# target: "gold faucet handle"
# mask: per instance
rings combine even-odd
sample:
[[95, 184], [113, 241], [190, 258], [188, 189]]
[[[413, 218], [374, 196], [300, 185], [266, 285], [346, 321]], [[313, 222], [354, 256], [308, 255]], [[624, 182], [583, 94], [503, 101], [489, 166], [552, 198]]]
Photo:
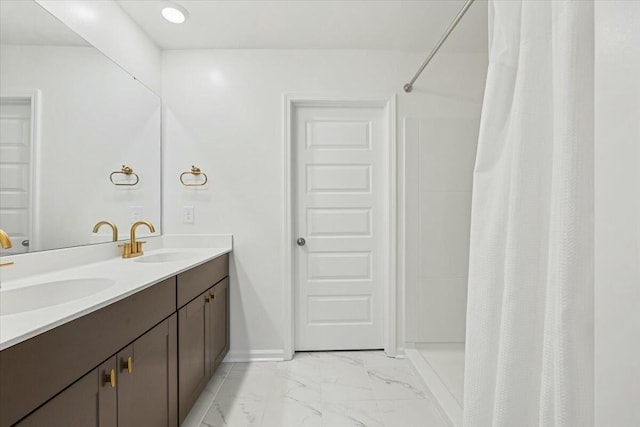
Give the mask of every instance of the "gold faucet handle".
[[137, 257], [143, 255], [142, 246], [147, 241], [136, 241], [134, 246], [130, 243], [126, 243], [118, 245], [118, 247], [123, 247], [124, 249], [122, 256], [124, 258], [130, 258]]
[[122, 256], [124, 258], [128, 258], [131, 256], [132, 250], [131, 251], [132, 248], [130, 243], [125, 243], [123, 244], [119, 244], [118, 247], [120, 247], [124, 248]]
[[142, 245], [147, 242], [145, 241], [136, 241], [136, 250], [135, 252], [142, 254]]
[[7, 249], [12, 248], [12, 243], [11, 239], [7, 233], [4, 230], [0, 229], [0, 245], [3, 249]]

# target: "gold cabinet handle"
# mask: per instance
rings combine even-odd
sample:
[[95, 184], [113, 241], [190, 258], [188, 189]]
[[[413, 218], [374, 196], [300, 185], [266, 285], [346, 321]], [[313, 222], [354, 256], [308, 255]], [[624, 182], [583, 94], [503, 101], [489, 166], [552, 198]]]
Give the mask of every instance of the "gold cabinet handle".
[[215, 300], [216, 296], [215, 293], [212, 292], [210, 295], [211, 295], [211, 299], [214, 300]]
[[209, 303], [211, 298], [210, 297], [208, 294], [206, 297], [205, 295], [205, 303]]
[[116, 388], [116, 378], [115, 369], [111, 369], [109, 373], [105, 373], [104, 376], [104, 384], [110, 384], [112, 388]]
[[122, 361], [122, 370], [124, 370], [126, 369], [129, 374], [131, 374], [133, 369], [133, 365], [132, 358], [130, 355], [126, 360], [124, 358]]

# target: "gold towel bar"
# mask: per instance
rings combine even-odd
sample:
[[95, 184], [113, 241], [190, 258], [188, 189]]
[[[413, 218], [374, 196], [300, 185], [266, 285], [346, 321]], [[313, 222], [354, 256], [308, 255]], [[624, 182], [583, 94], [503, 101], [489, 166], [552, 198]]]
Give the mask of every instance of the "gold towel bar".
[[[199, 186], [203, 186], [207, 183], [208, 179], [207, 175], [203, 172], [197, 167], [192, 165], [191, 170], [187, 172], [184, 172], [180, 174], [180, 182], [185, 186], [190, 187]], [[186, 183], [183, 178], [184, 176], [190, 174], [197, 176], [201, 175], [204, 177], [204, 181], [200, 183]]]
[[[119, 171], [115, 171], [110, 174], [110, 179], [112, 183], [113, 184], [117, 186], [135, 186], [139, 181], [140, 180], [138, 174], [135, 173], [131, 167], [124, 165], [122, 165], [122, 169]], [[136, 179], [135, 182], [131, 183], [120, 183], [114, 182], [113, 177], [113, 176], [117, 174], [122, 174], [128, 176], [134, 175]]]

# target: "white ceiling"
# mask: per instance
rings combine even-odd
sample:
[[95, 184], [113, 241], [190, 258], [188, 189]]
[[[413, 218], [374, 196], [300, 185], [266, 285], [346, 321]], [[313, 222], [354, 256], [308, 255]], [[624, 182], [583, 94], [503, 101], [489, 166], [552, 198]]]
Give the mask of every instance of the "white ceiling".
[[87, 42], [36, 3], [31, 1], [17, 0], [0, 0], [0, 43], [10, 45], [37, 45], [60, 46], [91, 46]]
[[[190, 17], [186, 23], [177, 25], [166, 22], [160, 15], [162, 1], [152, 0], [119, 0], [120, 7], [163, 49], [215, 48], [220, 49], [357, 49], [392, 50], [428, 52], [460, 9], [465, 0], [381, 1], [360, 1], [342, 0], [237, 1], [185, 0], [177, 2], [189, 11]], [[449, 52], [486, 52], [487, 38], [487, 5], [485, 0], [476, 0], [442, 49]]]

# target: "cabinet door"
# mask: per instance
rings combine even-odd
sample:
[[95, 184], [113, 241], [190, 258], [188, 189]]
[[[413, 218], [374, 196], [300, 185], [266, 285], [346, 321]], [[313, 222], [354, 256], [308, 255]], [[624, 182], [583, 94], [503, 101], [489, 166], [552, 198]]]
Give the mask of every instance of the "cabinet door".
[[229, 278], [227, 277], [212, 288], [210, 292], [211, 298], [210, 308], [211, 314], [211, 322], [210, 326], [211, 336], [211, 372], [213, 372], [222, 361], [229, 349]]
[[118, 387], [118, 427], [173, 427], [177, 426], [177, 387], [176, 318], [176, 314], [159, 324], [117, 354], [119, 382]]
[[41, 426], [58, 427], [117, 427], [117, 422], [116, 414], [117, 410], [115, 382], [113, 388], [111, 382], [111, 375], [112, 369], [115, 380], [116, 370], [116, 359], [112, 357], [100, 366], [84, 376], [79, 380], [17, 424], [21, 427], [37, 427]]
[[210, 316], [209, 303], [210, 297], [208, 291], [197, 297], [178, 311], [178, 343], [179, 365], [178, 369], [179, 375], [179, 424], [183, 421], [209, 380], [211, 374], [210, 355], [210, 336], [209, 332]]

